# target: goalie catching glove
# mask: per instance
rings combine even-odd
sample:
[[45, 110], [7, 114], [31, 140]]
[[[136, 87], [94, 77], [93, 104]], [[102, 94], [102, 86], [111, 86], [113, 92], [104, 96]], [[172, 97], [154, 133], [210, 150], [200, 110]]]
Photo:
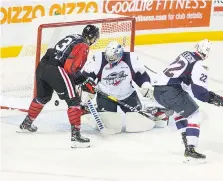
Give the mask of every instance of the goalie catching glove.
[[210, 91], [209, 94], [210, 94], [210, 98], [208, 102], [208, 103], [213, 104], [216, 106], [223, 106], [223, 97], [222, 97], [218, 95], [213, 92]]
[[144, 82], [141, 87], [141, 89], [139, 89], [139, 90], [143, 97], [145, 97], [151, 100], [154, 100], [154, 96], [153, 95], [154, 89], [152, 85], [148, 82]]

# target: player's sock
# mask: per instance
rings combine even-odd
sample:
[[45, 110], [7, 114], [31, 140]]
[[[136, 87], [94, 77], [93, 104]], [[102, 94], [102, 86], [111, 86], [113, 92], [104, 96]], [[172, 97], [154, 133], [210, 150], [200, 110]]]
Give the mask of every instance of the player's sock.
[[182, 116], [176, 116], [175, 118], [174, 116], [175, 123], [177, 128], [181, 133], [184, 132], [185, 132], [188, 122], [187, 119], [186, 119]]
[[187, 143], [186, 132], [186, 128], [188, 123], [187, 119], [186, 119], [182, 116], [176, 116], [175, 118], [174, 116], [176, 126], [179, 131], [181, 132], [182, 140], [185, 146], [185, 148], [186, 148], [188, 144]]
[[190, 145], [195, 145], [195, 147], [198, 143], [198, 140], [200, 132], [200, 126], [197, 124], [188, 124], [186, 130], [187, 144]]
[[32, 124], [33, 122], [39, 114], [43, 108], [44, 106], [44, 104], [41, 104], [37, 99], [33, 99], [33, 100], [30, 105], [28, 112], [28, 114], [20, 126], [20, 130], [17, 132], [25, 132], [23, 131], [35, 132], [37, 131], [37, 127]]
[[80, 133], [80, 128], [81, 116], [82, 112], [79, 107], [70, 107], [67, 112], [71, 126], [71, 134], [72, 148], [83, 147], [90, 147], [90, 140], [88, 138], [84, 138]]
[[205, 159], [206, 157], [206, 156], [195, 151], [195, 147], [197, 146], [198, 142], [198, 140], [200, 132], [200, 125], [198, 124], [199, 116], [199, 112], [197, 111], [188, 118], [188, 122], [186, 130], [187, 145], [185, 150], [185, 154], [184, 154], [188, 161], [190, 158], [198, 160], [201, 159]]
[[33, 121], [36, 119], [36, 118], [40, 113], [44, 106], [44, 104], [40, 103], [37, 99], [33, 99], [33, 100], [30, 105], [28, 112], [28, 116], [32, 122]]
[[82, 112], [80, 108], [75, 106], [71, 106], [73, 107], [69, 107], [67, 111], [68, 117], [71, 125], [75, 127], [76, 129], [80, 130], [81, 116]]

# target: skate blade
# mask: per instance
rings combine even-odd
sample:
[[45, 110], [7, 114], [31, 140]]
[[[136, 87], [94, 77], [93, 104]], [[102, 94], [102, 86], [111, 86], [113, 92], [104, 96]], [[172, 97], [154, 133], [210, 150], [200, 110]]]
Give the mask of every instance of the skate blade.
[[16, 133], [20, 133], [29, 134], [35, 133], [37, 131], [33, 132], [29, 131], [25, 129], [20, 129], [20, 127], [17, 131], [16, 129]]
[[85, 143], [75, 142], [73, 144], [72, 142], [71, 148], [89, 148], [90, 146], [90, 142]]
[[185, 160], [183, 161], [184, 163], [195, 164], [205, 164], [207, 161], [205, 157], [205, 159], [203, 158], [198, 159], [190, 157], [185, 157]]

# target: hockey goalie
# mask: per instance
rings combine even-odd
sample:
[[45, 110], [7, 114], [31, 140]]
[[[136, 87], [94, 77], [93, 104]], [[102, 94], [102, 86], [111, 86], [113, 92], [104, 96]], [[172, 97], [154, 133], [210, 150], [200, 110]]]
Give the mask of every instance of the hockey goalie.
[[[155, 122], [145, 116], [148, 114], [154, 118], [159, 117], [166, 126], [168, 118], [165, 113], [165, 109], [155, 103], [156, 106], [149, 107], [142, 104], [139, 97], [145, 96], [143, 100], [153, 98], [153, 89], [150, 77], [141, 63], [135, 52], [125, 52], [123, 47], [117, 42], [113, 41], [108, 44], [104, 52], [98, 52], [93, 55], [92, 59], [88, 61], [84, 68], [82, 73], [87, 77], [91, 77], [93, 81], [97, 82], [97, 89], [99, 90], [95, 99], [97, 107], [97, 112], [99, 112], [100, 118], [96, 117], [101, 120], [106, 128], [114, 130], [114, 133], [118, 133], [123, 131], [128, 132], [138, 132], [147, 131], [151, 129], [155, 126]], [[87, 114], [82, 116], [83, 119], [88, 121], [93, 119], [92, 115]], [[87, 99], [85, 95], [82, 102], [87, 102], [89, 97], [93, 98], [91, 94], [88, 94]], [[140, 114], [137, 111], [145, 111], [145, 115]], [[118, 100], [123, 103], [121, 105], [116, 101]], [[135, 87], [139, 87], [138, 91], [136, 91]], [[103, 94], [99, 93], [103, 91]]]

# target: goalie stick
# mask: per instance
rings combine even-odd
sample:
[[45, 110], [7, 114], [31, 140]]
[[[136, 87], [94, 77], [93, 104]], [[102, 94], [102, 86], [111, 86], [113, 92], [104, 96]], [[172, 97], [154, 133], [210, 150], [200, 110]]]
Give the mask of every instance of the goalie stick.
[[105, 127], [100, 117], [100, 116], [95, 107], [90, 100], [88, 100], [87, 105], [89, 110], [97, 124], [99, 131], [100, 131], [105, 128]]
[[87, 106], [94, 120], [96, 121], [97, 125], [97, 126], [99, 130], [102, 134], [103, 135], [113, 135], [117, 133], [113, 130], [109, 129], [105, 127], [103, 121], [102, 121], [100, 116], [98, 112], [92, 102], [90, 100], [87, 102]]
[[155, 74], [156, 74], [158, 73], [154, 71], [145, 65], [144, 66], [145, 68], [151, 72]]
[[156, 118], [155, 116], [148, 114], [147, 114], [144, 112], [140, 110], [137, 110], [136, 107], [138, 106], [134, 107], [133, 107], [121, 101], [116, 98], [101, 91], [97, 89], [95, 89], [96, 92], [109, 99], [116, 103], [125, 107], [129, 109], [133, 112], [136, 112], [154, 121], [160, 120], [160, 118]]

